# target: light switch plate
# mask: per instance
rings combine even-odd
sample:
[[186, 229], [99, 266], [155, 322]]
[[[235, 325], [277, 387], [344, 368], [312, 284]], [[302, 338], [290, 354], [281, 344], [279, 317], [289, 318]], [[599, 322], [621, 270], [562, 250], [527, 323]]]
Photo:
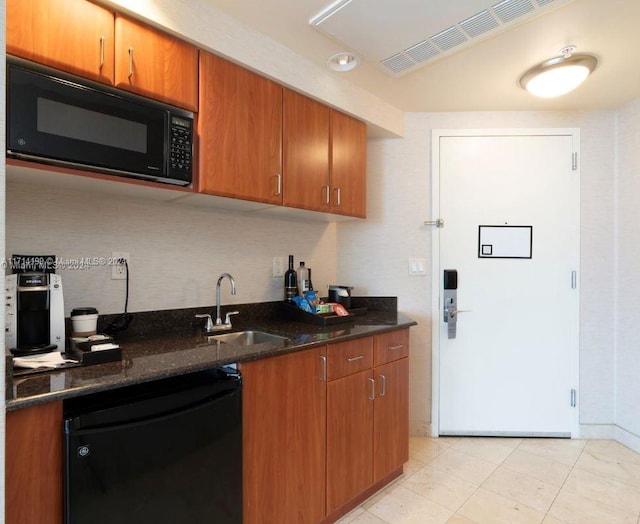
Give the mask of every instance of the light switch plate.
[[273, 278], [283, 277], [284, 275], [283, 257], [273, 257], [272, 268], [272, 274]]
[[408, 265], [408, 272], [410, 276], [422, 276], [426, 275], [426, 258], [417, 258], [413, 257], [409, 258]]

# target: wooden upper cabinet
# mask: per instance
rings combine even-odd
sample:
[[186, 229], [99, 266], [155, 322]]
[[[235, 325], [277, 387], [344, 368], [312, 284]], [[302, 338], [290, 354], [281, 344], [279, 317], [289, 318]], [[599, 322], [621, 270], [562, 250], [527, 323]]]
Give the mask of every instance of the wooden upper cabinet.
[[363, 122], [337, 111], [331, 109], [331, 212], [333, 213], [365, 218], [366, 214], [366, 126]]
[[330, 109], [326, 106], [288, 89], [284, 89], [283, 126], [284, 197], [283, 204], [287, 206], [320, 211], [329, 211], [330, 190], [329, 185], [329, 139]]
[[282, 204], [282, 87], [267, 79], [207, 52], [200, 51], [199, 99], [198, 132], [200, 138], [199, 191], [204, 193], [276, 204]]
[[85, 0], [8, 0], [6, 6], [6, 46], [7, 54], [17, 56], [77, 75], [112, 85], [114, 70], [114, 16], [113, 12]]
[[138, 22], [125, 17], [117, 13], [115, 19], [115, 83], [117, 87], [193, 111], [197, 111], [198, 101], [198, 50], [195, 46]]

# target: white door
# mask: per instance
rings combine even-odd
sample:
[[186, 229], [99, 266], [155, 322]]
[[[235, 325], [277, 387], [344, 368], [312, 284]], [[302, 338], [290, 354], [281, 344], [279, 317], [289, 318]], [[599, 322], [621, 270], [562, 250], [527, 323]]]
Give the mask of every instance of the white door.
[[[451, 136], [434, 131], [434, 176], [439, 177], [439, 215], [444, 221], [444, 227], [439, 230], [439, 321], [434, 348], [439, 359], [439, 435], [526, 435], [570, 436], [574, 422], [577, 367], [579, 306], [577, 286], [579, 255], [579, 173], [577, 165], [578, 130], [561, 130], [555, 134], [493, 134], [489, 130], [465, 136]], [[456, 338], [449, 338], [448, 325], [444, 320], [443, 272], [446, 268], [458, 271]]]

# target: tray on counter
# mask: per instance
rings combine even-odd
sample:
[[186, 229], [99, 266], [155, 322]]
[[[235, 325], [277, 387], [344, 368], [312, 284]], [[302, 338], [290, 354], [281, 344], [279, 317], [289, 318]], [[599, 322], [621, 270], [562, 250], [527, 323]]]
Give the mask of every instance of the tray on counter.
[[[82, 338], [75, 338], [71, 337], [69, 340], [69, 349], [67, 353], [72, 358], [77, 360], [83, 365], [97, 364], [122, 360], [122, 351], [118, 344], [115, 344], [113, 338], [107, 337], [97, 340], [90, 341]], [[94, 347], [107, 343], [111, 344], [113, 347], [108, 349], [94, 350]]]
[[316, 314], [307, 312], [295, 306], [283, 301], [281, 304], [281, 310], [285, 319], [295, 321], [314, 324], [322, 326], [326, 326], [348, 322], [352, 320], [357, 315], [364, 314], [367, 312], [367, 308], [355, 308], [348, 310], [350, 314], [346, 316], [339, 316], [331, 313], [327, 314]]

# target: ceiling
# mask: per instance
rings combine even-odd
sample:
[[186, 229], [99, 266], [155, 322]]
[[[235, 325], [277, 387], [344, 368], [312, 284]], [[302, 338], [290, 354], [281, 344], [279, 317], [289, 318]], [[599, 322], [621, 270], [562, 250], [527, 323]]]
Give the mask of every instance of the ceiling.
[[[495, 12], [500, 0], [353, 0], [317, 27], [310, 25], [309, 20], [334, 2], [327, 0], [205, 0], [212, 5], [322, 67], [326, 67], [328, 57], [340, 51], [352, 51], [361, 58], [361, 64], [350, 72], [332, 72], [363, 88], [400, 109], [410, 111], [579, 110], [614, 109], [640, 96], [640, 0], [510, 0], [516, 4], [532, 4], [535, 8], [503, 22]], [[555, 99], [537, 99], [520, 88], [517, 82], [522, 73], [531, 66], [559, 54], [560, 49], [570, 44], [576, 45], [579, 53], [589, 53], [598, 57], [598, 67], [582, 86], [573, 92]], [[451, 27], [458, 31], [460, 22], [488, 10], [499, 25], [476, 37], [459, 30], [465, 41], [446, 50], [437, 46], [438, 54], [397, 73], [380, 64], [380, 57], [402, 51]]]

